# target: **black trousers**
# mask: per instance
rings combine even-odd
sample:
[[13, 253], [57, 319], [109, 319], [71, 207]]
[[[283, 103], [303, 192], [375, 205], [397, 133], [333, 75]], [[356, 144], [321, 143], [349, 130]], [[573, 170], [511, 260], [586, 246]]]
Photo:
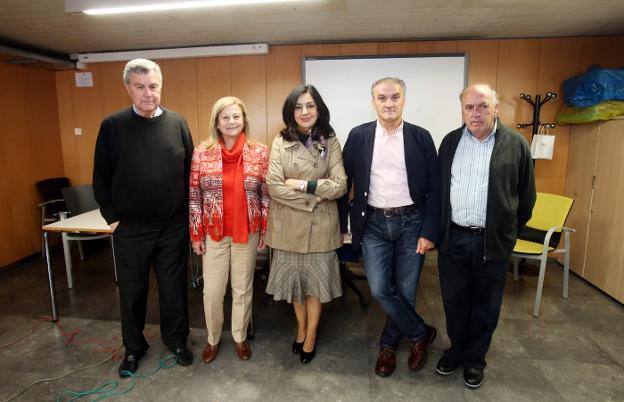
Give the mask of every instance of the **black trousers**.
[[439, 277], [446, 319], [447, 331], [452, 346], [444, 352], [445, 357], [465, 367], [483, 369], [486, 365], [485, 357], [498, 322], [503, 296], [508, 264], [509, 260], [483, 261], [484, 247], [483, 234], [467, 233], [451, 226], [449, 246], [445, 253], [438, 252]]
[[123, 343], [127, 354], [143, 354], [149, 346], [143, 334], [145, 324], [149, 282], [150, 267], [152, 267], [158, 284], [159, 293], [161, 338], [164, 344], [172, 351], [179, 347], [185, 347], [189, 331], [187, 288], [187, 269], [189, 242], [188, 223], [182, 219], [168, 225], [140, 224], [132, 224], [121, 221], [113, 235], [118, 278]]

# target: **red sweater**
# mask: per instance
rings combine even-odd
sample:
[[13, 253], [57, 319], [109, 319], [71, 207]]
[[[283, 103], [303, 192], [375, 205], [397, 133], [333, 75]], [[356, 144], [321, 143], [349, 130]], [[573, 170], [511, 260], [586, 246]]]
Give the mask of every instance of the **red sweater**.
[[[192, 161], [190, 179], [189, 205], [190, 221], [190, 236], [192, 241], [204, 240], [206, 235], [216, 240], [220, 240], [224, 235], [223, 165], [221, 148], [221, 144], [217, 143], [208, 149], [203, 144], [194, 149]], [[268, 151], [267, 146], [259, 143], [244, 144], [243, 153], [243, 169], [247, 211], [248, 233], [255, 233], [259, 231], [264, 234], [266, 230], [267, 217], [270, 200], [265, 178], [268, 167]]]

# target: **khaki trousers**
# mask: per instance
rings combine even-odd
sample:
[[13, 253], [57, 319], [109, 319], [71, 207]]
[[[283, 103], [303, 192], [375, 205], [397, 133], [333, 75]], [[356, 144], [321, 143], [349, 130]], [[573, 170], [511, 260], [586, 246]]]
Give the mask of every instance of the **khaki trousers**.
[[231, 324], [232, 336], [235, 342], [243, 342], [247, 336], [247, 329], [250, 319], [252, 304], [253, 282], [259, 237], [257, 232], [249, 235], [248, 244], [236, 244], [232, 242], [232, 237], [225, 237], [216, 243], [210, 237], [206, 237], [206, 252], [202, 257], [203, 273], [203, 297], [206, 325], [208, 333], [207, 341], [211, 345], [217, 345], [220, 341], [224, 319], [223, 308], [223, 302], [229, 275], [231, 284], [232, 302]]

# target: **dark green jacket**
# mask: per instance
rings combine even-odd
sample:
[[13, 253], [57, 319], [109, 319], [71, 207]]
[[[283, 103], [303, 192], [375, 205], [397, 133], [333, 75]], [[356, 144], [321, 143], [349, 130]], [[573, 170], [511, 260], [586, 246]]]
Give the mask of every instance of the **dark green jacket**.
[[[524, 227], [531, 216], [536, 197], [533, 163], [527, 141], [519, 134], [498, 122], [494, 147], [491, 156], [485, 231], [484, 257], [488, 260], [503, 260], [509, 258], [515, 244], [518, 234]], [[439, 150], [441, 181], [440, 185], [441, 201], [441, 220], [439, 252], [444, 253], [448, 249], [451, 218], [450, 191], [451, 168], [456, 150], [464, 129], [462, 127], [448, 134], [443, 140]]]

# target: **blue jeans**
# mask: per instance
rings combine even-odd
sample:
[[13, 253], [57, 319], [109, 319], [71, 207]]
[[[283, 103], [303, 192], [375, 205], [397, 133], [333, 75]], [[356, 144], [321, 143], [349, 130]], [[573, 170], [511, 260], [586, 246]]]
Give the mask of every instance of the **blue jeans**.
[[402, 337], [406, 336], [413, 342], [422, 339], [426, 333], [424, 320], [417, 314], [415, 308], [416, 292], [424, 256], [416, 252], [417, 243], [420, 236], [423, 221], [421, 211], [400, 216], [386, 217], [380, 213], [373, 213], [369, 218], [364, 229], [362, 241], [363, 259], [369, 285], [373, 296], [381, 306], [387, 315], [385, 326], [380, 339], [380, 346], [396, 349]]

